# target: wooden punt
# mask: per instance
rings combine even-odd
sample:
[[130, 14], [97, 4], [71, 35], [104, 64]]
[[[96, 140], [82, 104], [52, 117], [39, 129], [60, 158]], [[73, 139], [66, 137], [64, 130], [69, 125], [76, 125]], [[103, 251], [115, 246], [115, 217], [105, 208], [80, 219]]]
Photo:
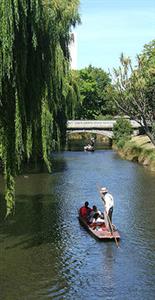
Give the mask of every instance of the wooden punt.
[[88, 224], [85, 219], [80, 216], [80, 213], [78, 217], [80, 222], [91, 235], [100, 240], [113, 240], [120, 239], [120, 235], [118, 231], [115, 227], [113, 224], [113, 228], [112, 232], [106, 227], [105, 223], [98, 223]]

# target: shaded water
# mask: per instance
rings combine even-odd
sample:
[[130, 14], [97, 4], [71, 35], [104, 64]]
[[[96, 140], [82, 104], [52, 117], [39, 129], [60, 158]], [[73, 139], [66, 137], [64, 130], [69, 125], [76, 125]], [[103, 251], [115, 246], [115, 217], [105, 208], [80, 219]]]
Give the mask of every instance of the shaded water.
[[[34, 174], [18, 177], [16, 185], [17, 189], [16, 214], [14, 218], [0, 224], [0, 299], [4, 300], [43, 299], [84, 299], [127, 300], [131, 299], [140, 300], [155, 300], [155, 294], [155, 174], [134, 163], [122, 160], [111, 150], [105, 150], [92, 153], [82, 152], [65, 152], [55, 156], [53, 166], [54, 170], [52, 174]], [[115, 200], [115, 208], [113, 216], [113, 221], [118, 228], [121, 235], [120, 248], [117, 248], [115, 242], [100, 242], [91, 237], [79, 223], [77, 217], [77, 210], [86, 200], [102, 209], [102, 204], [99, 197], [96, 184], [108, 186], [113, 195]]]

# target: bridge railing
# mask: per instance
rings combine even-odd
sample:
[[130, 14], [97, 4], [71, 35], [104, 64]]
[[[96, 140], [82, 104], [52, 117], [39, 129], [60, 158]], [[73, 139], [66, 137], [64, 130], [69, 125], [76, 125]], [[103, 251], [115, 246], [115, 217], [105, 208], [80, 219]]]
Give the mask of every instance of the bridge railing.
[[[112, 129], [114, 125], [116, 122], [116, 120], [83, 120], [68, 120], [67, 124], [67, 128], [71, 130], [76, 129], [93, 129], [91, 128], [98, 129]], [[133, 128], [137, 129], [140, 128], [140, 124], [133, 120], [130, 120], [130, 122]]]

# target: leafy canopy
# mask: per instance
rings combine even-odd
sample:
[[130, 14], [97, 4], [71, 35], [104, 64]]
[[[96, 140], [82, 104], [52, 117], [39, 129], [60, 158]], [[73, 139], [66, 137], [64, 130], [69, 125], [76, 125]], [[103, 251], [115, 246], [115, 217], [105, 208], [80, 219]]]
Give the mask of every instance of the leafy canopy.
[[108, 87], [111, 83], [111, 81], [109, 75], [104, 71], [100, 68], [96, 68], [90, 65], [89, 67], [77, 71], [77, 79], [79, 87], [81, 99], [81, 103], [77, 109], [76, 114], [76, 118], [81, 119], [95, 119], [100, 115], [113, 114], [114, 112], [114, 108], [110, 97], [109, 96], [108, 91]]
[[153, 41], [149, 44], [144, 46], [144, 50], [137, 58], [137, 67], [133, 68], [130, 58], [125, 58], [123, 53], [120, 59], [121, 65], [118, 70], [114, 69], [114, 77], [113, 75], [114, 83], [115, 93], [113, 93], [113, 97], [119, 109], [129, 116], [137, 121], [143, 128], [154, 145], [155, 143], [155, 132], [154, 134], [155, 122], [155, 41]]
[[133, 131], [131, 124], [128, 120], [122, 117], [119, 117], [113, 127], [113, 139], [115, 143], [119, 148], [124, 146], [125, 142], [131, 138], [131, 135]]

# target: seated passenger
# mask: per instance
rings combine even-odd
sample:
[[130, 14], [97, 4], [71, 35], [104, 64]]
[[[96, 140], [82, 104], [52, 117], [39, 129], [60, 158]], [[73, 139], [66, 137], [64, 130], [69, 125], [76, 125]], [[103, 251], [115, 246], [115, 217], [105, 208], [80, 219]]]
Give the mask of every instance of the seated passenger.
[[90, 213], [91, 213], [91, 208], [89, 207], [89, 203], [87, 200], [84, 205], [84, 207], [83, 205], [80, 209], [80, 216], [88, 221]]
[[105, 223], [104, 218], [98, 214], [97, 213], [93, 219], [92, 223], [98, 224], [99, 223]]
[[104, 222], [104, 218], [102, 213], [99, 211], [95, 205], [93, 205], [93, 208], [91, 212], [90, 213], [90, 220], [89, 218], [90, 223], [97, 223], [95, 222], [99, 223], [103, 223]]

